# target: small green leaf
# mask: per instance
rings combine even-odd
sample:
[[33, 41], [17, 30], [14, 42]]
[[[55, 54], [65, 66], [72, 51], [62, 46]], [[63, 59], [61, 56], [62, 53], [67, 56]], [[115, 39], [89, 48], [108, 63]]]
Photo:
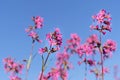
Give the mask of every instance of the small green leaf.
[[31, 63], [32, 59], [32, 55], [31, 54], [27, 63], [27, 67], [26, 65], [27, 70], [29, 70]]

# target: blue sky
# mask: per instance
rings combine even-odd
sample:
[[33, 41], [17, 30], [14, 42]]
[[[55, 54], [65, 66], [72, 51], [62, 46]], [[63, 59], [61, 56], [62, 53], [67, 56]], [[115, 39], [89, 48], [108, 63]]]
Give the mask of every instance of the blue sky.
[[[114, 64], [118, 64], [120, 67], [120, 62], [119, 64], [120, 59], [119, 48], [120, 48], [119, 44], [120, 44], [119, 32], [120, 28], [119, 29], [120, 23], [119, 24], [120, 18], [120, 13], [119, 9], [120, 5], [119, 6], [120, 1], [118, 0], [107, 0], [109, 1], [103, 0], [0, 0], [0, 49], [0, 79], [3, 80], [8, 80], [8, 74], [3, 71], [3, 66], [2, 59], [8, 56], [13, 56], [15, 59], [20, 60], [24, 58], [28, 58], [31, 47], [31, 40], [26, 34], [24, 30], [30, 25], [34, 25], [31, 19], [32, 16], [42, 16], [44, 19], [44, 26], [42, 30], [40, 32], [40, 38], [44, 40], [43, 44], [36, 44], [37, 47], [35, 47], [34, 52], [37, 52], [38, 47], [43, 47], [41, 46], [47, 45], [47, 41], [45, 41], [45, 34], [51, 31], [56, 27], [59, 27], [61, 31], [63, 34], [64, 42], [69, 37], [71, 33], [75, 33], [79, 34], [83, 41], [84, 42], [87, 37], [91, 34], [97, 32], [91, 31], [90, 31], [89, 27], [92, 23], [92, 19], [91, 16], [99, 11], [99, 10], [104, 9], [111, 13], [112, 18], [112, 32], [110, 33], [108, 32], [106, 36], [105, 35], [104, 40], [108, 38], [111, 39], [115, 40], [117, 43], [117, 49], [112, 58], [106, 61], [106, 65], [110, 67], [111, 69], [111, 73], [105, 76], [106, 80], [113, 80], [113, 73], [112, 69]], [[36, 80], [40, 70], [41, 60], [39, 55], [37, 55], [33, 62], [33, 66], [31, 68], [29, 75], [29, 80]], [[82, 66], [80, 67], [76, 65], [76, 57], [73, 57], [72, 62], [74, 62], [76, 67], [75, 68], [75, 69], [70, 72], [71, 73], [69, 74], [74, 76], [70, 76], [69, 80], [81, 80], [83, 77]], [[90, 80], [92, 75], [88, 75], [89, 80]], [[50, 57], [53, 58], [54, 56]], [[24, 74], [21, 75], [24, 76]]]

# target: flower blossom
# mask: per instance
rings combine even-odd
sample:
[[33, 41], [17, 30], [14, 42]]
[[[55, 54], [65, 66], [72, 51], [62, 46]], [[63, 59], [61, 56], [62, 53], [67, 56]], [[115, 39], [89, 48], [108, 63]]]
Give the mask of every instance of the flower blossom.
[[93, 52], [94, 47], [93, 46], [86, 43], [83, 44], [77, 47], [76, 51], [79, 56], [82, 57], [85, 53], [87, 56], [92, 54]]
[[39, 49], [38, 53], [42, 54], [48, 51], [47, 48], [47, 47], [43, 48], [39, 48]]
[[97, 21], [99, 22], [97, 23], [102, 23], [107, 19], [109, 21], [111, 21], [112, 18], [111, 18], [109, 13], [105, 12], [107, 11], [103, 9], [99, 11], [99, 13], [91, 17], [94, 19]]
[[52, 33], [48, 33], [46, 36], [47, 41], [48, 40], [50, 45], [55, 46], [57, 46], [59, 48], [62, 44], [62, 34], [60, 32], [59, 28], [56, 28], [54, 32]]
[[92, 35], [87, 39], [87, 43], [95, 45], [93, 44], [97, 44], [101, 42], [98, 40], [98, 36], [95, 34], [94, 34]]
[[41, 43], [42, 42], [39, 38], [38, 34], [37, 33], [37, 29], [42, 28], [43, 24], [43, 18], [42, 18], [39, 16], [35, 17], [32, 17], [33, 22], [34, 20], [35, 26], [30, 26], [26, 29], [24, 30], [27, 32], [28, 36], [30, 36], [32, 39], [34, 43], [36, 41]]
[[40, 41], [38, 34], [36, 32], [32, 31], [27, 35], [30, 36], [33, 40], [33, 41], [37, 40], [36, 41], [41, 43], [42, 41], [41, 39]]
[[35, 24], [35, 28], [42, 28], [43, 24], [43, 18], [39, 16], [35, 16], [37, 17], [33, 17], [32, 20], [33, 20]]
[[106, 42], [105, 44], [104, 42], [103, 49], [103, 53], [107, 56], [111, 55], [109, 54], [116, 50], [116, 42], [115, 42], [112, 40], [108, 39]]
[[16, 74], [17, 73], [21, 73], [22, 69], [24, 68], [23, 65], [23, 64], [18, 63], [13, 60], [13, 59], [9, 57], [7, 58], [6, 58], [3, 60], [4, 64], [4, 68], [7, 72], [11, 72]]
[[80, 38], [76, 33], [72, 33], [74, 34], [71, 34], [71, 38], [67, 40], [67, 44], [68, 44], [67, 48], [71, 50], [72, 53], [76, 51], [76, 49], [80, 44], [81, 39]]
[[106, 10], [102, 9], [103, 10], [99, 10], [101, 11], [97, 14], [93, 16], [92, 17], [95, 23], [96, 20], [97, 24], [95, 25], [91, 25], [90, 28], [94, 30], [98, 30], [100, 32], [105, 35], [106, 34], [105, 30], [111, 32], [112, 27], [111, 29], [110, 25], [111, 27], [111, 23], [112, 17], [111, 19], [110, 13], [107, 13]]
[[72, 68], [72, 66], [69, 61], [69, 59], [70, 55], [64, 51], [63, 53], [58, 53], [57, 55], [57, 59], [56, 66], [61, 67], [63, 64], [66, 68], [70, 69], [68, 68]]

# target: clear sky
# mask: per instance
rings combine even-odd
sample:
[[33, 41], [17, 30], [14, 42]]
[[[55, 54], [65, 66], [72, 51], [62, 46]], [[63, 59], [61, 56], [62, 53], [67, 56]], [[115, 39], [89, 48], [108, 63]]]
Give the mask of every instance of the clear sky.
[[[28, 58], [31, 47], [31, 40], [26, 34], [24, 30], [30, 25], [34, 25], [31, 19], [32, 16], [42, 16], [44, 19], [44, 26], [42, 30], [40, 32], [40, 37], [41, 39], [45, 40], [45, 33], [52, 31], [55, 27], [59, 27], [61, 31], [63, 34], [64, 42], [69, 37], [71, 33], [75, 33], [79, 34], [83, 41], [84, 42], [87, 37], [91, 34], [96, 32], [94, 32], [90, 31], [89, 27], [92, 23], [92, 19], [91, 16], [99, 11], [99, 10], [104, 9], [111, 13], [112, 18], [112, 32], [110, 33], [108, 32], [104, 39], [108, 39], [107, 38], [115, 40], [117, 43], [117, 49], [112, 58], [106, 61], [106, 65], [110, 67], [110, 73], [105, 76], [105, 80], [113, 80], [113, 65], [118, 64], [120, 67], [120, 56], [119, 51], [120, 45], [119, 47], [120, 41], [119, 33], [120, 27], [119, 29], [120, 23], [119, 24], [120, 18], [120, 1], [118, 0], [69, 0], [0, 0], [0, 80], [8, 80], [8, 76], [3, 69], [3, 64], [2, 59], [8, 56], [11, 56], [18, 60], [20, 60], [24, 58]], [[40, 57], [41, 56], [37, 55], [33, 62], [29, 75], [29, 80], [37, 80], [37, 77], [40, 71], [41, 61]], [[74, 70], [70, 71], [69, 80], [82, 80], [83, 78], [83, 74], [82, 65], [81, 67], [76, 65], [77, 61], [76, 62], [76, 57], [73, 57], [72, 62], [75, 62], [74, 66], [76, 66]], [[46, 42], [44, 41], [43, 44], [37, 45], [36, 50], [33, 51], [36, 52], [37, 48], [42, 46], [47, 45], [47, 40]], [[92, 80], [93, 75], [89, 74], [91, 75], [88, 75], [88, 80]], [[21, 75], [24, 76], [24, 74]]]

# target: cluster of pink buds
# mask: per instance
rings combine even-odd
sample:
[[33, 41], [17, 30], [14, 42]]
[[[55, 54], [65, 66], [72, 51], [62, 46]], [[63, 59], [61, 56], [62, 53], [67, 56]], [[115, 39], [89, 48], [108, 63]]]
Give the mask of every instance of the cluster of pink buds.
[[62, 44], [62, 34], [60, 32], [59, 28], [56, 28], [54, 32], [48, 33], [46, 36], [46, 38], [51, 46], [56, 46], [56, 49], [53, 50], [58, 50], [59, 48]]
[[87, 40], [87, 42], [89, 45], [93, 45], [95, 47], [96, 45], [96, 48], [99, 44], [100, 46], [100, 42], [97, 35], [95, 34], [91, 35]]
[[75, 33], [73, 33], [72, 35], [71, 33], [71, 37], [68, 41], [67, 39], [68, 48], [73, 49], [80, 45], [80, 41], [81, 41], [80, 37]]
[[28, 36], [30, 36], [32, 38], [33, 42], [38, 41], [36, 42], [41, 42], [41, 39], [40, 41], [39, 36], [36, 31], [38, 31], [36, 30], [42, 28], [43, 24], [43, 18], [42, 18], [39, 16], [35, 17], [32, 17], [32, 21], [33, 20], [35, 25], [34, 26], [30, 26], [25, 30], [28, 34]]
[[112, 55], [110, 54], [116, 50], [116, 42], [112, 40], [109, 39], [104, 43], [103, 48], [103, 54], [106, 56], [104, 57], [108, 57]]
[[4, 67], [5, 71], [10, 72], [10, 74], [13, 76], [10, 76], [10, 80], [20, 80], [22, 79], [17, 76], [16, 75], [16, 74], [21, 73], [24, 67], [23, 64], [15, 62], [11, 57], [8, 57], [3, 60], [4, 64]]
[[42, 18], [39, 16], [35, 17], [33, 17], [32, 20], [34, 21], [35, 27], [36, 28], [42, 28], [43, 24], [43, 18]]
[[110, 22], [112, 18], [111, 18], [110, 14], [105, 11], [107, 10], [101, 9], [103, 10], [99, 10], [101, 11], [97, 14], [93, 16], [92, 15], [93, 20], [97, 22], [97, 23], [98, 24], [94, 25], [89, 26], [92, 28], [90, 29], [97, 30], [103, 34], [106, 34], [105, 30], [110, 31], [111, 31], [112, 28], [109, 26], [111, 26], [111, 22]]
[[46, 35], [46, 39], [47, 39], [50, 45], [50, 51], [49, 51], [47, 47], [41, 48], [39, 48], [38, 53], [42, 54], [46, 52], [48, 52], [52, 53], [58, 51], [60, 48], [62, 44], [62, 34], [60, 32], [59, 28], [56, 28], [54, 32], [51, 32]]

